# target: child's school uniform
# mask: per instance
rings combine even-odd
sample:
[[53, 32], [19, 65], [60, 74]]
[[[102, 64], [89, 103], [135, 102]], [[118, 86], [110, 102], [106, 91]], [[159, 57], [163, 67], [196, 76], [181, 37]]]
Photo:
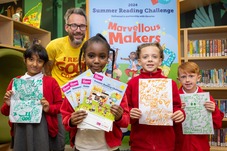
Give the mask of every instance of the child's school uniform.
[[[175, 134], [173, 126], [158, 126], [139, 124], [139, 120], [137, 119], [130, 119], [131, 127], [130, 142], [131, 150], [134, 151], [154, 151], [152, 150], [159, 151], [173, 151], [175, 146]], [[129, 111], [133, 108], [138, 108], [139, 100], [138, 101], [139, 95], [139, 79], [160, 78], [166, 78], [166, 77], [162, 75], [162, 70], [158, 68], [157, 72], [149, 73], [151, 72], [144, 72], [142, 68], [140, 71], [140, 75], [137, 76], [133, 78], [128, 82], [128, 86], [126, 90], [126, 93], [129, 105]], [[180, 110], [185, 114], [183, 110], [181, 108], [181, 102], [178, 90], [177, 84], [172, 80], [172, 84], [173, 104], [173, 112]]]
[[[121, 144], [122, 134], [120, 127], [127, 127], [129, 123], [129, 112], [128, 107], [127, 98], [128, 97], [124, 96], [120, 104], [120, 105], [124, 111], [123, 112], [122, 117], [120, 120], [116, 121], [113, 122], [113, 127], [112, 131], [108, 132], [105, 132], [101, 130], [82, 130], [77, 128], [77, 126], [74, 127], [70, 126], [70, 121], [71, 115], [74, 111], [66, 97], [65, 98], [63, 102], [60, 110], [62, 114], [63, 120], [63, 126], [64, 124], [66, 130], [70, 132], [70, 144], [73, 148], [74, 146], [79, 150], [93, 150], [95, 149], [100, 150], [98, 146], [102, 146], [100, 147], [104, 150], [114, 150], [118, 148]], [[95, 142], [94, 141], [95, 141], [99, 144], [93, 145], [88, 145]], [[83, 137], [78, 138], [76, 135], [85, 136], [82, 138]], [[90, 135], [89, 139], [86, 137]], [[101, 137], [97, 138], [97, 135]], [[93, 141], [92, 142], [87, 141], [89, 140]], [[84, 144], [88, 144], [85, 147]], [[102, 148], [107, 148], [105, 149]]]
[[[9, 121], [11, 128], [11, 134], [14, 139], [13, 148], [14, 151], [32, 151], [37, 150], [48, 151], [53, 148], [49, 148], [49, 143], [53, 144], [53, 143], [57, 141], [55, 140], [58, 133], [58, 123], [57, 114], [60, 113], [60, 107], [62, 103], [61, 89], [55, 79], [49, 76], [45, 76], [41, 74], [40, 74], [34, 76], [38, 76], [43, 79], [43, 96], [49, 103], [50, 104], [48, 114], [43, 111], [42, 115], [41, 122], [36, 124], [22, 123], [10, 123]], [[4, 103], [1, 108], [2, 115], [9, 116], [10, 110], [10, 106], [9, 106], [5, 103]], [[6, 91], [11, 90], [12, 90], [12, 88], [13, 78], [10, 82]], [[19, 76], [15, 78], [24, 78], [28, 80], [29, 76], [25, 74], [24, 76]], [[55, 147], [59, 146], [56, 142]]]
[[[195, 135], [197, 134], [191, 135], [184, 135], [182, 129], [182, 124], [178, 124], [175, 128], [176, 134], [177, 132], [176, 139], [176, 147], [175, 151], [195, 151], [193, 150], [200, 151], [210, 151], [209, 140], [209, 135]], [[219, 110], [217, 106], [215, 106], [215, 110], [216, 111], [212, 112], [212, 116], [214, 129], [218, 129], [222, 127], [222, 120], [224, 116], [224, 114]], [[201, 87], [198, 86], [198, 90], [197, 93], [205, 92], [201, 89]], [[180, 95], [181, 94], [185, 94], [184, 93], [182, 86], [179, 90]], [[210, 101], [215, 102], [211, 95], [210, 97]]]

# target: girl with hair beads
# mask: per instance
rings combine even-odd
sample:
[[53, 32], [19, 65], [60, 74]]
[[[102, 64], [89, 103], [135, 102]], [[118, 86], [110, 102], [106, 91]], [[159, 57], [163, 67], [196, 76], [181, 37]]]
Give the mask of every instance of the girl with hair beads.
[[[138, 63], [142, 68], [138, 76], [133, 78], [128, 82], [128, 86], [126, 90], [127, 99], [129, 104], [131, 129], [130, 140], [131, 151], [154, 151], [152, 150], [160, 151], [174, 151], [175, 143], [175, 135], [174, 131], [173, 126], [163, 126], [149, 125], [139, 124], [139, 120], [143, 114], [139, 108], [138, 102], [139, 94], [139, 79], [163, 78], [167, 78], [162, 75], [162, 70], [158, 68], [161, 65], [164, 58], [163, 49], [158, 42], [153, 43], [145, 43], [138, 46], [136, 51], [138, 58]], [[181, 108], [181, 102], [178, 90], [177, 84], [172, 79], [172, 88], [173, 112], [171, 118], [175, 123], [179, 123], [183, 121], [185, 116], [184, 112]]]
[[[12, 128], [11, 133], [13, 137], [12, 145], [14, 151], [33, 151], [37, 150], [48, 151], [53, 151], [60, 150], [56, 139], [59, 131], [58, 124], [57, 114], [60, 113], [60, 107], [62, 103], [61, 91], [59, 86], [55, 79], [49, 76], [46, 76], [41, 73], [45, 63], [48, 61], [48, 56], [45, 48], [40, 45], [34, 44], [24, 52], [24, 58], [27, 71], [24, 75], [16, 77], [15, 79], [34, 80], [42, 80], [43, 92], [43, 97], [40, 101], [42, 108], [42, 115], [40, 123], [10, 123]], [[6, 91], [4, 98], [3, 97], [4, 102], [1, 108], [2, 115], [9, 116], [10, 113], [11, 97], [15, 92], [12, 91], [14, 79], [12, 79]]]
[[[99, 150], [100, 151], [119, 151], [119, 147], [121, 144], [122, 132], [120, 127], [127, 127], [129, 123], [129, 114], [128, 110], [127, 99], [125, 95], [121, 102], [120, 106], [116, 105], [111, 105], [111, 113], [115, 116], [115, 120], [113, 123], [113, 131], [107, 132], [100, 130], [94, 130], [86, 129], [84, 130], [77, 128], [77, 125], [81, 123], [85, 119], [87, 115], [86, 111], [82, 110], [74, 111], [66, 97], [63, 103], [61, 108], [61, 112], [63, 117], [63, 123], [66, 130], [70, 132], [70, 140], [71, 146], [75, 146], [75, 151]], [[81, 49], [79, 58], [79, 62], [80, 70], [82, 69], [82, 60], [84, 61], [83, 65], [84, 65], [94, 73], [97, 72], [102, 72], [108, 61], [108, 57], [110, 48], [110, 46], [106, 40], [101, 34], [97, 34], [96, 36], [92, 37], [84, 43]], [[85, 71], [80, 71], [83, 72]]]

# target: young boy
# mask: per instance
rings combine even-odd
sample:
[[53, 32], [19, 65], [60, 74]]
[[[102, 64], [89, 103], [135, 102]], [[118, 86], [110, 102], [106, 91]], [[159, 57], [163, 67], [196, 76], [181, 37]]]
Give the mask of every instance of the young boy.
[[[196, 63], [192, 62], [186, 62], [182, 64], [181, 64], [178, 69], [178, 79], [182, 85], [179, 90], [180, 95], [181, 94], [194, 93], [198, 93], [205, 92], [200, 88], [202, 87], [197, 86], [197, 82], [200, 81], [201, 76], [199, 71], [199, 67]], [[182, 125], [180, 124], [175, 129], [177, 134], [176, 137], [176, 151], [194, 151], [192, 150], [201, 151], [209, 151], [210, 149], [208, 137], [208, 135], [184, 135], [182, 132]], [[207, 110], [211, 112], [212, 112], [213, 125], [215, 129], [221, 128], [222, 126], [222, 120], [224, 116], [223, 114], [218, 108], [215, 104], [214, 100], [210, 95], [210, 101], [207, 101], [204, 105]], [[182, 108], [184, 108], [186, 104], [182, 103]]]

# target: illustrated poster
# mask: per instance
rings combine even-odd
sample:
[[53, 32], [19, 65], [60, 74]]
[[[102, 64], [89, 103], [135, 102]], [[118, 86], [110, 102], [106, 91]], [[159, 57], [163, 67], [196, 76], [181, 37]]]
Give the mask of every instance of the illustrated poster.
[[[87, 14], [89, 22], [89, 37], [95, 36], [97, 33], [101, 33], [107, 40], [116, 53], [113, 73], [113, 77], [123, 82], [126, 82], [133, 77], [137, 76], [141, 68], [138, 64], [138, 59], [135, 52], [137, 48], [137, 46], [143, 43], [154, 42], [156, 41], [160, 43], [164, 50], [164, 60], [161, 67], [165, 75], [174, 79], [176, 79], [176, 73], [178, 65], [178, 49], [180, 41], [179, 38], [179, 21], [178, 0], [116, 0], [112, 1], [108, 0], [86, 0]], [[111, 70], [112, 56], [110, 53], [109, 62], [106, 68]], [[111, 76], [108, 72], [105, 74]]]

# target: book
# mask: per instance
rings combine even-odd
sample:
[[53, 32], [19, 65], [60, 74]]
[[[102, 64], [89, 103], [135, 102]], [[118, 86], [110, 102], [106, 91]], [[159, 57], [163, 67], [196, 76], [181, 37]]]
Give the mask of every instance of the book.
[[22, 47], [21, 39], [21, 35], [19, 31], [18, 30], [14, 30], [14, 37], [13, 42], [13, 46], [18, 47]]
[[30, 37], [27, 35], [22, 34], [21, 37], [22, 48], [26, 48], [26, 49], [30, 47], [31, 44]]

